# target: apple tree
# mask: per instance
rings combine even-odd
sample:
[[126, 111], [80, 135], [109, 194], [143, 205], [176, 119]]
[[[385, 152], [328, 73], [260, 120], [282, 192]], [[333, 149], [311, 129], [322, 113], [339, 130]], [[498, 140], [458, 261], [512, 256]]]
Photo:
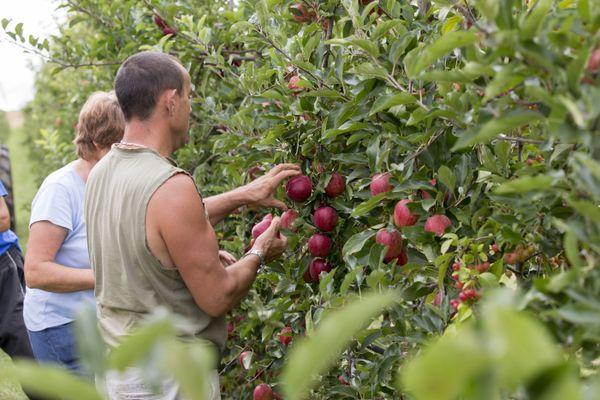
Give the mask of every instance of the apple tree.
[[[32, 153], [47, 156], [39, 171], [43, 176], [69, 156], [73, 119], [90, 91], [110, 88], [118, 64], [136, 51], [152, 49], [175, 54], [190, 72], [194, 97], [189, 145], [176, 153], [177, 162], [192, 173], [205, 197], [247, 183], [281, 161], [299, 163], [304, 177], [289, 181], [279, 194], [291, 207], [283, 233], [289, 238], [290, 253], [261, 273], [248, 296], [229, 317], [229, 351], [222, 362], [221, 379], [226, 397], [243, 398], [263, 381], [276, 388], [289, 350], [303, 335], [310, 337], [328, 310], [337, 309], [365, 290], [397, 289], [397, 303], [357, 334], [311, 391], [313, 398], [399, 398], [395, 372], [420, 353], [431, 338], [483, 319], [479, 302], [501, 285], [526, 294], [517, 308], [531, 312], [580, 372], [596, 371], [598, 352], [598, 262], [600, 254], [600, 102], [600, 6], [589, 0], [370, 1], [366, 0], [288, 1], [126, 1], [118, 2], [81, 0], [61, 2], [70, 13], [60, 33], [48, 43], [29, 38], [9, 20], [2, 25], [13, 38], [47, 54], [50, 61], [38, 76], [37, 94], [29, 109], [29, 127], [36, 144]], [[270, 223], [266, 214], [280, 211], [241, 209], [217, 228], [222, 247], [241, 256], [251, 242], [254, 225]], [[328, 349], [323, 346], [305, 357], [316, 359]], [[542, 367], [525, 379], [544, 378]]]

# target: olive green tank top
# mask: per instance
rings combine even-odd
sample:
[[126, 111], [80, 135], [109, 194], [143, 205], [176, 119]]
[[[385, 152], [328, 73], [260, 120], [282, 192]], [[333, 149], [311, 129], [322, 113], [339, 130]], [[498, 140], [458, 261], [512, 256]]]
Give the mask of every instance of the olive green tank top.
[[85, 202], [85, 213], [88, 247], [91, 263], [95, 278], [95, 293], [100, 331], [107, 345], [112, 348], [151, 312], [161, 306], [184, 318], [188, 323], [178, 328], [180, 337], [192, 339], [196, 338], [210, 340], [222, 352], [227, 337], [225, 317], [212, 318], [199, 308], [177, 269], [166, 269], [149, 249], [146, 238], [145, 220], [148, 203], [155, 191], [168, 179], [177, 173], [187, 173], [168, 160], [149, 148], [126, 149], [113, 145], [111, 151], [93, 168], [87, 183]]

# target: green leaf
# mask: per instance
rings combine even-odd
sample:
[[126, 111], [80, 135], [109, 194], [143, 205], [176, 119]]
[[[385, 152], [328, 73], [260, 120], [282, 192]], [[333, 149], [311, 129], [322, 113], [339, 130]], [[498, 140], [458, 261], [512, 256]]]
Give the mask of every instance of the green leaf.
[[574, 233], [570, 230], [565, 232], [564, 239], [564, 247], [566, 256], [569, 262], [572, 266], [576, 268], [581, 266], [581, 261], [578, 248], [577, 239]]
[[456, 178], [451, 170], [447, 166], [443, 165], [439, 168], [438, 173], [438, 178], [442, 184], [443, 183], [452, 193], [454, 191], [456, 180]]
[[357, 275], [363, 271], [363, 267], [361, 266], [356, 266], [356, 267], [348, 272], [347, 272], [341, 285], [340, 286], [340, 294], [342, 295], [346, 295], [349, 289], [351, 284], [353, 283], [356, 278]]
[[329, 44], [350, 45], [357, 47], [363, 50], [373, 57], [375, 58], [379, 57], [379, 50], [378, 46], [375, 42], [371, 40], [354, 38], [350, 37], [341, 39], [337, 38], [326, 41], [325, 44]]
[[209, 398], [211, 391], [211, 375], [214, 370], [216, 356], [214, 347], [207, 343], [183, 343], [173, 339], [166, 344], [166, 349], [163, 362], [164, 372], [171, 374], [181, 386], [181, 389], [186, 399], [193, 400], [203, 400]]
[[282, 383], [284, 391], [284, 397], [289, 400], [305, 399], [311, 387], [315, 385], [320, 374], [324, 373], [327, 369], [340, 355], [343, 350], [356, 335], [369, 321], [387, 307], [393, 304], [398, 296], [395, 292], [384, 292], [382, 293], [372, 293], [353, 300], [340, 309], [333, 311], [323, 318], [310, 336], [298, 340], [290, 349], [288, 358], [282, 374]]
[[344, 245], [343, 250], [343, 255], [350, 255], [360, 251], [364, 246], [366, 242], [374, 236], [376, 232], [371, 230], [367, 230], [358, 233], [349, 238]]
[[534, 5], [533, 8], [529, 14], [525, 19], [522, 25], [520, 31], [520, 37], [526, 40], [530, 40], [534, 38], [538, 33], [546, 17], [548, 16], [550, 7], [551, 7], [553, 0], [537, 0]]
[[491, 82], [487, 85], [483, 101], [486, 102], [501, 94], [509, 91], [524, 82], [525, 77], [514, 72], [515, 70], [515, 66], [511, 64], [504, 67], [499, 71]]
[[385, 198], [386, 193], [381, 193], [362, 203], [355, 207], [350, 216], [355, 218], [366, 215], [369, 212], [380, 205], [381, 200]]
[[544, 118], [542, 114], [531, 111], [518, 110], [513, 111], [502, 117], [494, 118], [482, 125], [464, 133], [457, 141], [451, 150], [454, 151], [480, 143], [487, 142], [499, 134], [504, 133], [508, 133], [515, 129], [541, 120]]
[[102, 400], [103, 398], [97, 391], [95, 385], [81, 377], [75, 375], [63, 368], [53, 365], [39, 363], [22, 359], [14, 361], [14, 366], [6, 369], [7, 373], [16, 378], [27, 391], [45, 398], [59, 399], [64, 400]]
[[121, 342], [119, 346], [112, 351], [109, 357], [109, 362], [112, 368], [122, 371], [140, 361], [148, 355], [148, 350], [158, 342], [175, 334], [175, 330], [172, 322], [164, 319], [161, 319], [140, 328]]
[[372, 115], [378, 112], [386, 110], [394, 106], [413, 103], [417, 101], [415, 97], [407, 93], [400, 93], [393, 95], [388, 95], [377, 98], [368, 114]]
[[528, 315], [524, 313], [497, 305], [493, 305], [485, 308], [484, 324], [489, 351], [494, 363], [494, 368], [499, 379], [503, 385], [514, 388], [521, 382], [526, 382], [544, 370], [562, 361], [562, 354], [559, 347], [555, 344], [551, 336], [546, 330], [545, 326]]
[[387, 70], [381, 67], [368, 62], [358, 65], [351, 70], [355, 74], [369, 78], [377, 78], [386, 79], [388, 75]]
[[400, 371], [400, 377], [397, 385], [399, 392], [407, 391], [413, 395], [415, 399], [424, 400], [455, 400], [474, 375], [480, 373], [487, 364], [488, 356], [482, 349], [478, 337], [472, 329], [458, 329], [456, 330], [447, 330], [444, 335], [431, 343], [414, 359], [405, 364]]
[[332, 139], [342, 134], [359, 130], [364, 129], [370, 126], [368, 123], [362, 122], [356, 122], [348, 121], [343, 124], [338, 128], [326, 130], [321, 139]]
[[498, 12], [498, 7], [499, 9], [500, 3], [496, 0], [475, 0], [475, 6], [485, 17], [489, 21], [494, 21]]
[[431, 44], [422, 48], [417, 48], [408, 53], [405, 58], [405, 65], [408, 76], [412, 78], [415, 77], [435, 61], [458, 47], [464, 47], [476, 43], [479, 39], [477, 35], [473, 32], [456, 31], [445, 34]]
[[589, 219], [600, 226], [600, 207], [596, 204], [584, 201], [578, 201], [568, 197], [567, 201], [570, 206], [578, 213]]
[[536, 176], [525, 176], [502, 184], [495, 189], [493, 193], [502, 195], [509, 194], [524, 193], [532, 191], [543, 191], [552, 189], [553, 177], [546, 175], [538, 175]]
[[74, 331], [77, 339], [76, 342], [78, 353], [80, 357], [82, 365], [89, 371], [102, 376], [106, 370], [107, 363], [106, 356], [106, 349], [98, 327], [95, 307], [81, 307], [78, 311], [74, 323]]

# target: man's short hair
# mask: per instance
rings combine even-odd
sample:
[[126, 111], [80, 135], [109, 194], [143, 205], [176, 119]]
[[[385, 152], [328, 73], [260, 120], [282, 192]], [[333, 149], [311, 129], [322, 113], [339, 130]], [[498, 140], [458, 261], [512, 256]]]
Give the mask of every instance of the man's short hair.
[[161, 94], [166, 90], [176, 89], [178, 93], [182, 94], [184, 78], [181, 65], [175, 57], [164, 53], [147, 51], [138, 53], [129, 57], [119, 68], [115, 81], [115, 89], [118, 100], [126, 120], [130, 120], [134, 117], [144, 120], [148, 119], [153, 111]]
[[121, 140], [124, 134], [125, 124], [125, 120], [117, 99], [114, 92], [96, 92], [90, 95], [80, 111], [76, 128], [76, 137], [74, 141], [78, 157], [90, 161], [93, 157], [97, 149], [96, 145], [103, 149], [109, 148], [112, 144]]

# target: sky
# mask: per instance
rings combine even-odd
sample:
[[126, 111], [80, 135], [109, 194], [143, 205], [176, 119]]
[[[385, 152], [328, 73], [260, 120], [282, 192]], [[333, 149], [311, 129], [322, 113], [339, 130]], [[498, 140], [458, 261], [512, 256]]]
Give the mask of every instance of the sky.
[[[40, 56], [26, 53], [23, 49], [11, 43], [11, 40], [0, 26], [0, 110], [7, 111], [14, 111], [23, 108], [26, 103], [33, 99], [34, 91], [35, 70], [41, 65], [42, 60]], [[25, 38], [30, 34], [38, 37], [45, 38], [52, 34], [57, 32], [56, 16], [60, 14], [56, 9], [56, 0], [0, 0], [0, 19], [8, 19], [12, 21], [8, 28], [13, 27], [19, 22], [23, 22]]]

